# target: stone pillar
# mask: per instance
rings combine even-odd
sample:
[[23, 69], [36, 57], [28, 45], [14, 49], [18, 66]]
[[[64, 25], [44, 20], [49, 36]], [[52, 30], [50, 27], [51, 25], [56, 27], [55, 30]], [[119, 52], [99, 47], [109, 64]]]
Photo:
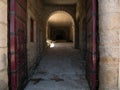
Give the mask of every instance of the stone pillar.
[[7, 71], [8, 68], [6, 67], [8, 66], [7, 63], [8, 59], [7, 56], [8, 58], [7, 53], [7, 30], [8, 32], [7, 27], [7, 0], [0, 0], [0, 90], [6, 90], [8, 87], [8, 78], [7, 74], [8, 76]]
[[100, 44], [99, 48], [100, 50], [100, 54], [99, 71], [99, 90], [120, 90], [118, 89], [119, 81], [118, 83], [119, 77], [119, 63], [120, 57], [119, 59], [120, 55], [119, 48], [120, 43], [119, 39], [120, 29], [120, 0], [98, 0], [99, 6], [99, 28], [100, 40]]

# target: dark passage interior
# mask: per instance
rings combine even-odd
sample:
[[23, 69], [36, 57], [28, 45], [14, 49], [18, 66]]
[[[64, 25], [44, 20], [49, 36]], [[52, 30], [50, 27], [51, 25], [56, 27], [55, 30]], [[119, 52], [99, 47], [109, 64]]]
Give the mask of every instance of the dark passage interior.
[[74, 22], [72, 16], [68, 13], [64, 11], [55, 11], [57, 12], [53, 12], [53, 14], [49, 17], [48, 21], [47, 26], [48, 27], [46, 31], [47, 33], [46, 32], [47, 38], [48, 39], [55, 41], [68, 41], [66, 42], [71, 41], [72, 43], [74, 36], [73, 37], [74, 33], [74, 29], [75, 27], [74, 26]]
[[53, 42], [50, 42], [51, 46], [53, 44], [55, 45], [51, 48], [48, 48], [45, 54], [42, 59], [41, 59], [39, 64], [33, 75], [30, 79], [30, 81], [25, 90], [90, 90], [86, 77], [85, 69], [86, 63], [87, 62], [83, 59], [82, 58], [79, 49], [75, 49], [75, 47], [73, 43], [76, 43], [74, 42], [75, 34], [74, 36], [75, 30], [74, 21], [71, 15], [68, 13], [64, 11], [58, 11], [56, 12], [55, 12], [50, 16], [48, 20], [48, 25], [45, 27], [48, 27], [46, 35], [48, 36], [47, 39]]
[[50, 31], [50, 39], [52, 40], [56, 40], [54, 41], [59, 40], [63, 40], [68, 41], [69, 39], [69, 35], [70, 31], [69, 28], [65, 27], [52, 27]]

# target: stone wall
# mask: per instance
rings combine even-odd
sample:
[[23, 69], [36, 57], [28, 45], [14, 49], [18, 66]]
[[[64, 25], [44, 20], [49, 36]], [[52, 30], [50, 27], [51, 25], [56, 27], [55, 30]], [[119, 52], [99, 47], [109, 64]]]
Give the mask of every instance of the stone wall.
[[100, 54], [100, 65], [99, 63], [100, 68], [99, 75], [99, 79], [100, 83], [99, 90], [118, 90], [118, 85], [120, 85], [119, 78], [120, 74], [119, 76], [119, 68], [120, 52], [120, 39], [119, 35], [120, 33], [120, 0], [100, 0], [99, 3], [99, 25], [100, 41], [100, 48], [99, 46]]
[[0, 0], [0, 90], [7, 90], [8, 86], [8, 76], [7, 69], [8, 63], [7, 65], [8, 60], [7, 49], [8, 49], [7, 42], [7, 30], [8, 32], [7, 26], [8, 22], [7, 21], [7, 0]]
[[[40, 0], [37, 0], [36, 2], [33, 0], [29, 0], [28, 3], [27, 11], [28, 15], [27, 24], [27, 51], [28, 67], [28, 72], [30, 77], [34, 71], [34, 69], [36, 65], [36, 63], [38, 63], [40, 59], [38, 59], [42, 56], [43, 48], [44, 48], [43, 45], [45, 41], [43, 43], [43, 34], [42, 36], [43, 28], [43, 23], [42, 25], [43, 20], [42, 16], [43, 16], [42, 8], [42, 4]], [[31, 25], [31, 21], [30, 23], [31, 18], [33, 19], [34, 23], [34, 39], [32, 43], [30, 40], [30, 33], [31, 27], [30, 29]]]

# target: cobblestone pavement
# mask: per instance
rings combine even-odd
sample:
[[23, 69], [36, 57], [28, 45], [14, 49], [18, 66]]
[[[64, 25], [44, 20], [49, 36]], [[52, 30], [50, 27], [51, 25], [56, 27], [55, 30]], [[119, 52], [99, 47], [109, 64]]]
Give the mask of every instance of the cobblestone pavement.
[[81, 59], [79, 50], [73, 48], [71, 43], [55, 43], [55, 47], [53, 48], [48, 49], [46, 54], [41, 61], [35, 72], [33, 76], [30, 80], [28, 84], [25, 89], [26, 90], [90, 90], [86, 79], [85, 76], [85, 61]]

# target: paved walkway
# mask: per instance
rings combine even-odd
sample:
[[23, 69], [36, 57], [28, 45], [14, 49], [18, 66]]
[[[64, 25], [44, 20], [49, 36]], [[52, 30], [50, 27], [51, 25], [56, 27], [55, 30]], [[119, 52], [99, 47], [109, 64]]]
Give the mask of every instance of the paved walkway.
[[89, 90], [88, 84], [85, 78], [85, 61], [80, 58], [79, 50], [77, 50], [73, 48], [71, 43], [56, 43], [54, 48], [49, 48], [46, 54], [41, 61], [35, 72], [33, 76], [30, 80], [30, 81], [25, 89], [26, 90]]

